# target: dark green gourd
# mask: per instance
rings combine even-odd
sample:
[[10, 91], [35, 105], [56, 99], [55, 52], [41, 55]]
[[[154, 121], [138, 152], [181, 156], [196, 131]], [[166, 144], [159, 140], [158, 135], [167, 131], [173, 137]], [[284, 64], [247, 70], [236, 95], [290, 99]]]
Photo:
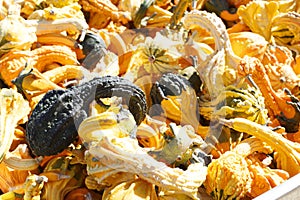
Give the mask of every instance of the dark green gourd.
[[94, 69], [98, 63], [106, 53], [106, 45], [104, 41], [99, 35], [94, 33], [89, 32], [85, 34], [84, 40], [80, 42], [80, 44], [82, 47], [83, 54], [85, 55], [85, 58], [81, 60], [80, 61], [81, 65], [86, 68], [89, 69]]
[[179, 96], [182, 92], [183, 90], [187, 90], [188, 87], [191, 87], [191, 83], [185, 78], [182, 75], [170, 73], [166, 73], [157, 81], [154, 83], [151, 89], [150, 94], [153, 104], [160, 104], [163, 99], [166, 99], [168, 95], [173, 96]]
[[122, 97], [124, 104], [127, 104], [136, 121], [139, 125], [145, 117], [147, 110], [145, 95], [141, 89], [128, 80], [117, 76], [106, 76], [104, 77], [100, 77], [65, 90], [52, 90], [45, 94], [45, 95], [34, 109], [27, 124], [26, 133], [26, 139], [31, 149], [35, 155], [53, 155], [62, 151], [70, 145], [78, 137], [77, 128], [80, 124], [88, 115], [89, 104], [94, 100], [101, 98], [108, 98], [114, 96]]

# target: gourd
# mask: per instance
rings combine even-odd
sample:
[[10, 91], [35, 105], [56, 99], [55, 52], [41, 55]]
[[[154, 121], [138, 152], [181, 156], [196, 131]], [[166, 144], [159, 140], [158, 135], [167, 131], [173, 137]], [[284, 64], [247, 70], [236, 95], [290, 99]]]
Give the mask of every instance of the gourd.
[[267, 75], [270, 81], [272, 87], [276, 92], [284, 89], [285, 88], [289, 89], [295, 96], [297, 96], [299, 92], [300, 84], [300, 79], [295, 72], [293, 68], [294, 58], [293, 52], [288, 48], [284, 46], [280, 46], [275, 44], [270, 44], [265, 52], [261, 61], [265, 69]]
[[[176, 44], [172, 43], [170, 39], [158, 33], [154, 39], [150, 37], [146, 37], [145, 42], [138, 44], [136, 49], [132, 53], [131, 59], [129, 64], [129, 68], [127, 69], [128, 75], [133, 74], [133, 76], [140, 76], [144, 73], [145, 74], [150, 74], [154, 76], [159, 76], [164, 73], [175, 72], [181, 68], [179, 60], [181, 56], [181, 54], [173, 50], [176, 48]], [[167, 48], [162, 46], [160, 42], [155, 42], [157, 41], [170, 40], [171, 44]]]
[[165, 140], [164, 144], [160, 149], [156, 150], [152, 150], [147, 153], [157, 160], [165, 163], [169, 166], [176, 167], [183, 169], [187, 169], [190, 164], [196, 163], [200, 163], [204, 166], [207, 166], [211, 161], [211, 155], [206, 154], [203, 149], [206, 144], [199, 135], [195, 134], [193, 128], [189, 125], [181, 126], [174, 123], [170, 123], [167, 130], [163, 133]]
[[253, 2], [249, 2], [249, 4], [240, 6], [237, 12], [242, 22], [246, 24], [250, 29], [253, 32], [262, 35], [268, 42], [270, 41], [272, 36], [271, 33], [272, 25], [272, 21], [277, 14], [278, 16], [279, 10], [279, 4], [275, 1], [251, 1]]
[[[238, 56], [242, 58], [246, 55], [249, 56], [256, 57], [260, 59], [262, 59], [263, 55], [267, 49], [268, 43], [263, 36], [259, 35], [259, 34], [247, 31], [243, 31], [243, 32], [230, 33], [229, 36], [231, 43], [233, 52]], [[240, 47], [243, 46], [243, 48]]]
[[65, 66], [60, 66], [42, 73], [35, 69], [36, 68], [26, 69], [22, 70], [18, 77], [12, 80], [12, 82], [17, 88], [19, 92], [25, 96], [29, 103], [31, 108], [34, 108], [38, 102], [43, 96], [47, 91], [54, 89], [61, 89], [65, 88], [64, 83], [68, 85], [68, 81], [74, 81], [74, 80], [78, 81], [83, 78], [84, 68], [80, 66], [74, 65], [63, 65]]
[[[213, 149], [212, 154], [217, 158], [220, 151], [221, 154], [231, 149], [236, 145], [240, 143], [242, 139], [246, 138], [247, 136], [240, 133], [218, 123], [217, 118], [223, 118], [227, 119], [239, 117], [248, 119], [255, 122], [259, 124], [267, 124], [268, 120], [269, 120], [268, 111], [265, 107], [264, 99], [260, 91], [256, 86], [251, 84], [253, 81], [250, 77], [243, 80], [236, 86], [230, 85], [225, 87], [224, 91], [220, 93], [218, 97], [214, 100], [209, 102], [199, 102], [199, 109], [201, 118], [200, 122], [211, 125], [209, 133], [206, 138], [206, 142], [211, 143], [213, 147], [211, 148]], [[249, 81], [250, 83], [246, 82]]]
[[[3, 193], [5, 193], [9, 192], [13, 188], [18, 186], [23, 183], [30, 174], [30, 172], [25, 170], [18, 170], [9, 168], [4, 162], [1, 162], [0, 165], [1, 173], [0, 171], [0, 176], [1, 180], [2, 180], [0, 184], [0, 188]], [[1, 195], [0, 197], [1, 199]], [[6, 181], [3, 181], [4, 180]]]
[[131, 14], [127, 11], [125, 11], [119, 10], [117, 6], [113, 4], [110, 0], [80, 0], [79, 3], [82, 7], [82, 8], [85, 12], [89, 13], [90, 17], [88, 21], [90, 27], [92, 27], [98, 29], [104, 28], [110, 21], [126, 24], [130, 21], [131, 21]]
[[289, 89], [285, 88], [281, 90], [275, 91], [272, 86], [270, 79], [268, 75], [267, 70], [261, 62], [261, 61], [254, 57], [250, 57], [246, 56], [240, 64], [238, 68], [238, 72], [240, 76], [244, 77], [250, 75], [257, 86], [260, 90], [264, 98], [264, 102], [268, 111], [268, 115], [271, 121], [273, 127], [279, 125], [285, 128], [287, 133], [296, 133], [299, 129], [300, 114], [299, 109], [299, 99], [293, 95]]
[[[248, 78], [242, 79], [240, 83], [236, 86], [230, 85], [224, 88], [224, 91], [220, 93], [218, 97], [214, 100], [210, 102], [201, 102], [199, 107], [200, 113], [205, 119], [209, 120], [213, 120], [217, 117], [221, 118], [223, 117], [227, 119], [238, 117], [245, 118], [260, 124], [267, 124], [268, 120], [268, 111], [265, 107], [265, 104], [263, 96], [259, 89], [256, 85], [252, 85], [253, 81], [250, 77]], [[249, 81], [250, 83], [246, 82]]]
[[259, 160], [259, 156], [266, 155], [272, 153], [273, 149], [265, 143], [260, 140], [260, 139], [252, 137], [244, 140], [233, 149], [224, 153], [219, 158], [212, 161], [208, 166], [208, 173], [207, 178], [204, 184], [207, 192], [215, 199], [221, 200], [222, 199], [241, 199], [248, 196], [255, 197], [280, 184], [286, 180], [290, 176], [285, 170], [271, 169], [266, 162], [263, 165], [263, 160]]
[[209, 0], [204, 3], [205, 8], [207, 11], [216, 13], [219, 17], [226, 21], [236, 21], [238, 20], [238, 16], [236, 13], [230, 12], [230, 5], [228, 1], [213, 0]]
[[217, 159], [212, 161], [212, 162], [208, 167], [208, 173], [207, 178], [204, 184], [207, 192], [213, 197], [213, 199], [219, 200], [232, 199], [239, 199], [245, 196], [250, 189], [251, 185], [251, 178], [247, 163], [243, 156], [234, 153], [230, 151], [226, 151], [221, 157]]
[[[2, 191], [7, 193], [0, 195], [0, 199], [16, 199], [14, 200], [21, 199], [40, 199], [40, 196], [45, 183], [48, 179], [44, 176], [40, 176], [35, 174], [31, 174], [27, 171], [23, 170], [20, 172], [24, 173], [25, 177], [23, 177], [24, 180], [11, 188], [10, 187], [10, 191], [2, 190]], [[20, 174], [15, 174], [10, 177], [16, 177]]]
[[155, 150], [161, 149], [163, 147], [165, 143], [165, 139], [162, 133], [163, 131], [167, 129], [167, 127], [166, 123], [154, 118], [152, 118], [148, 115], [146, 115], [146, 117], [144, 121], [137, 127], [136, 137], [139, 143], [139, 145], [145, 148], [152, 148]]
[[23, 187], [24, 187], [24, 199], [35, 199], [35, 198], [39, 199], [41, 195], [42, 191], [43, 188], [46, 181], [48, 180], [47, 177], [43, 176], [41, 176], [34, 174], [32, 174], [27, 177]]
[[12, 80], [16, 78], [25, 67], [27, 66], [35, 68], [39, 71], [44, 71], [44, 69], [48, 64], [57, 63], [61, 65], [78, 65], [79, 63], [76, 56], [75, 52], [70, 49], [70, 48], [66, 46], [54, 45], [44, 46], [33, 50], [21, 51], [12, 51], [2, 56], [0, 63], [1, 67], [0, 66], [0, 71], [1, 79], [9, 86], [13, 86]]
[[[34, 102], [28, 123], [20, 141], [13, 143], [11, 150], [20, 142], [30, 144], [32, 168], [26, 168], [22, 177], [8, 172], [7, 182], [17, 177], [23, 179], [33, 168], [43, 176], [30, 176], [26, 198], [65, 199], [83, 198], [84, 194], [98, 193], [94, 199], [133, 198], [145, 197], [156, 199], [201, 199], [201, 189], [205, 189], [216, 198], [238, 198], [245, 195], [251, 199], [288, 179], [288, 175], [298, 174], [298, 146], [285, 140], [271, 139], [280, 144], [272, 148], [256, 138], [249, 138], [251, 131], [262, 137], [262, 127], [272, 128], [281, 124], [287, 132], [286, 137], [299, 135], [299, 80], [286, 69], [294, 64], [297, 47], [297, 15], [276, 15], [271, 21], [271, 41], [253, 32], [228, 34], [228, 29], [215, 14], [202, 11], [195, 6], [204, 2], [188, 0], [177, 1], [163, 0], [128, 1], [124, 0], [76, 0], [76, 10], [80, 4], [86, 21], [75, 19], [56, 19], [62, 16], [72, 17], [64, 11], [73, 1], [44, 1], [39, 5], [39, 0], [25, 0], [20, 6], [34, 5], [33, 10], [45, 8], [46, 17], [54, 20], [40, 21], [27, 19], [23, 25], [36, 34], [37, 42], [14, 48], [10, 42], [6, 43], [10, 52], [2, 56], [0, 72], [8, 87], [21, 87], [29, 103]], [[204, 154], [198, 144], [190, 137], [201, 138], [205, 139], [204, 146], [212, 139], [216, 148], [223, 151], [210, 163], [211, 157]], [[257, 9], [262, 13], [239, 16], [244, 19], [262, 16], [257, 22], [270, 22], [266, 16], [272, 16], [273, 11], [266, 13], [264, 9]], [[77, 158], [63, 166], [73, 173], [65, 175], [63, 168], [56, 168], [65, 153]], [[266, 167], [260, 158], [271, 153], [279, 169], [274, 170]], [[21, 167], [16, 164], [19, 160], [7, 154], [0, 165]], [[238, 80], [252, 75], [256, 80], [247, 79], [253, 88], [240, 87]], [[220, 133], [220, 126], [229, 137], [208, 138], [208, 133]], [[85, 179], [84, 184], [81, 178], [77, 187], [87, 190], [71, 189], [75, 175]], [[245, 55], [258, 58], [268, 72], [261, 73], [259, 61], [248, 59]], [[135, 75], [133, 83], [106, 74], [129, 77]], [[112, 63], [118, 69], [117, 61], [125, 66], [119, 71], [111, 69]], [[249, 0], [229, 1], [234, 5], [243, 4]], [[237, 15], [219, 15], [226, 21]], [[254, 152], [264, 150], [246, 156], [249, 145]], [[21, 71], [25, 68], [32, 72], [25, 77]], [[189, 56], [198, 57], [198, 63], [192, 63]], [[272, 87], [265, 81], [265, 75], [269, 75]], [[133, 26], [154, 28], [132, 30]], [[37, 50], [44, 51], [37, 56], [30, 53]], [[298, 1], [288, 0], [290, 4], [297, 6]], [[171, 17], [174, 22], [171, 26], [179, 29], [169, 29]], [[238, 128], [232, 127], [230, 123], [239, 123]], [[91, 80], [96, 71], [99, 78]], [[97, 32], [94, 27], [106, 27]], [[249, 66], [256, 67], [248, 74]], [[73, 172], [75, 164], [81, 168]], [[278, 12], [284, 12], [282, 7], [278, 6]], [[125, 10], [134, 10], [129, 16]], [[270, 143], [268, 135], [262, 138]], [[204, 152], [213, 154], [208, 147]], [[243, 29], [249, 31], [249, 27], [244, 24]], [[101, 40], [100, 36], [105, 39], [106, 47]], [[280, 120], [284, 123], [275, 123], [274, 119]], [[108, 70], [103, 73], [97, 73], [102, 69]], [[207, 32], [202, 31], [202, 27], [207, 28]], [[246, 47], [239, 50], [242, 43]], [[54, 50], [58, 46], [67, 47]], [[288, 90], [278, 91], [288, 86]], [[18, 194], [10, 190], [14, 197]], [[291, 47], [294, 51], [285, 51]], [[261, 95], [258, 89], [264, 89]], [[158, 113], [152, 113], [159, 107]], [[140, 10], [135, 13], [140, 3]], [[268, 123], [271, 115], [272, 124]], [[269, 110], [267, 114], [264, 103]], [[75, 163], [83, 163], [84, 167]]]
[[205, 99], [210, 100], [215, 99], [218, 94], [223, 91], [226, 86], [236, 83], [236, 69], [241, 59], [236, 55], [234, 53], [232, 49], [228, 33], [224, 24], [220, 18], [214, 13], [210, 13], [206, 11], [192, 10], [183, 18], [183, 26], [188, 30], [194, 30], [198, 28], [204, 28], [210, 32], [215, 41], [215, 45], [214, 52], [207, 56], [205, 61], [199, 63], [196, 69], [198, 71], [203, 84], [204, 89], [207, 93]]
[[76, 52], [78, 59], [80, 58], [81, 54], [80, 55], [82, 47], [83, 48], [80, 43], [80, 41], [78, 41], [74, 38], [70, 36], [64, 35], [61, 33], [49, 33], [45, 34], [39, 35], [37, 37], [36, 46], [41, 45], [43, 46], [56, 45], [66, 46], [70, 48], [74, 51]]
[[[125, 172], [138, 175], [142, 179], [157, 186], [166, 193], [173, 193], [186, 195], [193, 199], [197, 199], [197, 193], [198, 189], [202, 184], [206, 176], [206, 167], [201, 163], [194, 163], [188, 166], [187, 170], [183, 170], [179, 168], [172, 168], [148, 155], [144, 148], [143, 148], [138, 145], [138, 141], [133, 138], [127, 137], [120, 138], [107, 136], [103, 136], [99, 142], [90, 142], [88, 152], [85, 154], [90, 156], [86, 159], [92, 164], [88, 164], [87, 170], [88, 174], [92, 176], [94, 175], [99, 178], [95, 178], [98, 182], [102, 182], [105, 177], [112, 176], [121, 172]], [[174, 181], [179, 180], [181, 181]]]
[[64, 149], [74, 141], [77, 137], [77, 127], [88, 115], [88, 105], [94, 100], [99, 100], [99, 98], [108, 98], [114, 96], [123, 97], [124, 103], [128, 105], [130, 110], [133, 114], [137, 124], [140, 124], [144, 118], [147, 108], [144, 93], [136, 86], [129, 81], [123, 78], [110, 76], [100, 77], [65, 90], [52, 90], [45, 94], [41, 100], [33, 110], [28, 122], [26, 129], [26, 137], [30, 147], [36, 155], [49, 155], [56, 154]]
[[43, 172], [38, 175], [42, 176], [47, 177], [47, 181], [44, 185], [44, 191], [42, 194], [42, 199], [63, 199], [68, 193], [74, 189], [81, 187], [84, 182], [85, 175], [84, 171], [86, 167], [84, 165], [79, 163], [71, 164], [73, 158], [69, 156], [59, 156], [51, 159], [47, 164]]
[[78, 128], [78, 132], [79, 136], [82, 140], [86, 142], [86, 144], [101, 140], [103, 136], [114, 137], [135, 137], [136, 123], [133, 116], [127, 109], [123, 109], [120, 105], [116, 106], [113, 105], [105, 111], [99, 113], [93, 114], [85, 119]]
[[[189, 165], [185, 171], [179, 168], [172, 168], [154, 158], [147, 153], [150, 149], [139, 146], [138, 141], [134, 136], [136, 131], [132, 125], [132, 116], [127, 110], [120, 108], [116, 110], [120, 112], [113, 113], [110, 109], [115, 110], [113, 106], [106, 111], [87, 118], [80, 124], [79, 131], [79, 135], [87, 148], [85, 152], [85, 159], [87, 166], [88, 180], [86, 180], [88, 188], [100, 190], [108, 184], [112, 188], [107, 188], [103, 195], [110, 197], [110, 192], [122, 195], [118, 191], [127, 181], [132, 182], [132, 176], [136, 176], [149, 186], [149, 190], [154, 185], [158, 187], [165, 194], [172, 194], [174, 193], [183, 194], [192, 198], [196, 199], [198, 187], [201, 185], [206, 175], [206, 167], [204, 163], [200, 162], [196, 162]], [[179, 149], [184, 149], [194, 141], [196, 143], [199, 137], [190, 129], [184, 134], [185, 128], [179, 130], [175, 132], [176, 138], [173, 143], [178, 140]], [[139, 186], [135, 188], [136, 192], [140, 191], [141, 187], [140, 183]], [[174, 181], [180, 179], [180, 182]], [[131, 190], [127, 190], [130, 194]]]
[[232, 119], [226, 120], [221, 120], [223, 124], [237, 131], [246, 133], [253, 136], [263, 141], [268, 145], [272, 147], [276, 153], [274, 154], [274, 158], [276, 162], [277, 167], [284, 170], [288, 172], [290, 176], [294, 176], [300, 172], [300, 147], [299, 143], [294, 142], [290, 141], [277, 132], [271, 130], [270, 127], [258, 124], [249, 120], [241, 118], [236, 118]]
[[300, 43], [299, 36], [299, 26], [300, 14], [296, 12], [289, 12], [287, 13], [281, 13], [277, 15], [273, 18], [272, 25], [271, 33], [273, 37], [274, 37], [277, 44], [287, 47], [298, 55], [300, 55], [300, 48], [299, 41]]
[[76, 17], [71, 18], [51, 20], [44, 20], [46, 19], [38, 20], [27, 20], [20, 16], [19, 9], [17, 5], [13, 5], [10, 12], [0, 23], [1, 30], [0, 35], [0, 56], [14, 49], [19, 50], [30, 50], [33, 43], [37, 41], [37, 36], [39, 35], [51, 33], [60, 33], [64, 31], [69, 35], [77, 39], [78, 35], [83, 31], [87, 30], [88, 26], [84, 19], [74, 18]]
[[0, 117], [1, 122], [0, 133], [1, 140], [0, 151], [0, 162], [4, 159], [6, 155], [9, 151], [11, 145], [13, 141], [15, 128], [16, 128], [18, 124], [22, 124], [26, 122], [28, 118], [28, 115], [30, 111], [30, 108], [28, 102], [24, 99], [22, 95], [13, 89], [3, 88], [0, 91], [0, 100], [1, 110], [0, 114], [1, 118]]
[[84, 39], [79, 43], [82, 45], [82, 58], [80, 58], [81, 64], [83, 66], [88, 69], [92, 69], [96, 67], [97, 64], [100, 60], [106, 53], [106, 45], [103, 39], [98, 35], [94, 33], [90, 32], [89, 32], [84, 35]]
[[35, 30], [33, 28], [29, 28], [25, 26], [24, 27], [25, 19], [20, 16], [16, 14], [9, 14], [9, 15], [4, 18], [4, 19], [0, 21], [0, 54], [1, 56], [6, 53], [13, 49], [20, 50], [26, 50], [30, 49], [31, 45], [37, 40], [37, 38], [35, 34]]
[[153, 84], [150, 94], [152, 101], [152, 105], [158, 104], [158, 107], [154, 107], [152, 115], [162, 115], [172, 120], [178, 124], [182, 124], [184, 125], [188, 124], [192, 126], [198, 134], [205, 137], [209, 128], [202, 126], [199, 122], [199, 116], [197, 98], [195, 91], [187, 79], [180, 75], [169, 73], [165, 73], [167, 74], [163, 74], [161, 78]]

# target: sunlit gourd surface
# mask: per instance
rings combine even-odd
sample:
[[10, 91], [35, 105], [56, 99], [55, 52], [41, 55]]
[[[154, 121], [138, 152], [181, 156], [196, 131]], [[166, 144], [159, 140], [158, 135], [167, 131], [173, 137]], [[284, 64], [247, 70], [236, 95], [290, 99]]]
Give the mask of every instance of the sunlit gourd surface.
[[253, 199], [287, 181], [300, 172], [300, 4], [298, 0], [267, 0], [263, 1], [245, 0], [72, 0], [65, 1], [46, 0], [2, 0], [0, 7], [0, 199], [21, 200], [70, 200], [75, 199], [96, 200], [143, 199], [147, 200], [202, 199], [224, 200], [231, 199]]

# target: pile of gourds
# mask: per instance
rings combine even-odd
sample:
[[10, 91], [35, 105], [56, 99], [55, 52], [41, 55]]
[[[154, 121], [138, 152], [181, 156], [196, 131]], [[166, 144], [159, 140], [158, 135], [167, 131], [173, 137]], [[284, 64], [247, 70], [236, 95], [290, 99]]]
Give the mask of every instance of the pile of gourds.
[[65, 1], [45, 0], [25, 0], [21, 1], [3, 0], [0, 5], [0, 199], [50, 200], [63, 199], [200, 199], [208, 195], [212, 199], [252, 199], [281, 184], [300, 172], [300, 3], [296, 0], [241, 1], [195, 0], [72, 0]]

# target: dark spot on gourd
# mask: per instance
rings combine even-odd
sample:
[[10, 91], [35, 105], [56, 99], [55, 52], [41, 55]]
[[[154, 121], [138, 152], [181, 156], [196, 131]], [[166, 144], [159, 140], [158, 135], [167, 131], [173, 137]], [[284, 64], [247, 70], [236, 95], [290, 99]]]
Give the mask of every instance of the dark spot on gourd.
[[92, 69], [96, 67], [97, 64], [106, 53], [106, 45], [104, 41], [99, 35], [89, 32], [87, 32], [83, 40], [84, 41], [79, 42], [82, 47], [82, 51], [85, 57], [83, 58], [85, 59], [80, 60], [81, 65], [86, 68], [88, 69]]

